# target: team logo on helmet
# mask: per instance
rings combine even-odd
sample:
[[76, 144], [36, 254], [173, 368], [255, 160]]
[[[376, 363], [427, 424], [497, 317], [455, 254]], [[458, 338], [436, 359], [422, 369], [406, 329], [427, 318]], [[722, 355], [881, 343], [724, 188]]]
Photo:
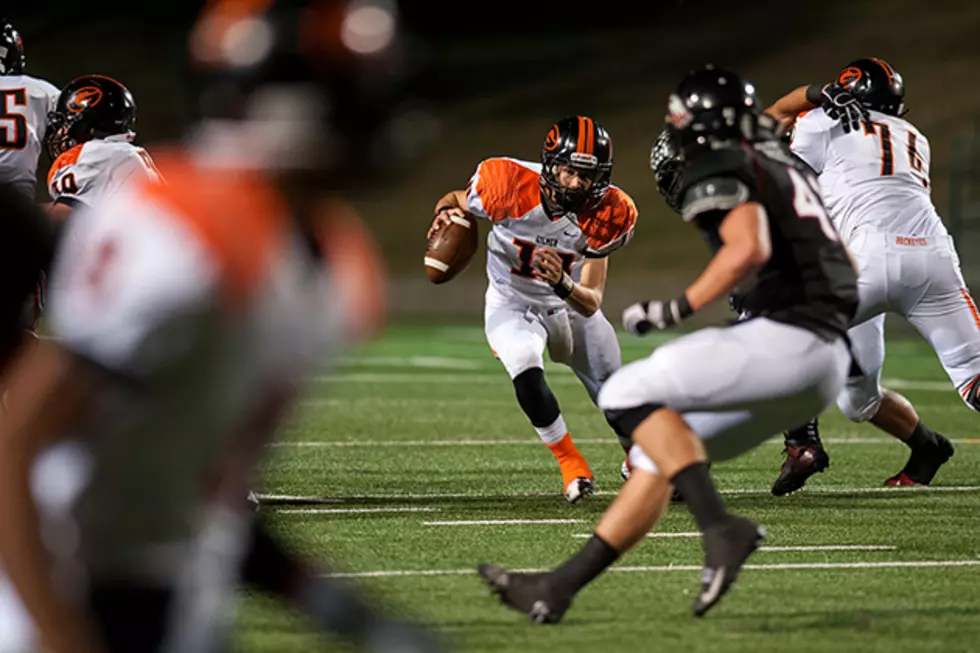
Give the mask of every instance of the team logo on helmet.
[[67, 103], [67, 109], [73, 113], [78, 113], [99, 103], [103, 96], [102, 90], [94, 86], [87, 86], [77, 90], [69, 99]]
[[862, 70], [860, 68], [853, 66], [849, 66], [842, 71], [839, 76], [838, 82], [841, 86], [846, 87], [858, 82], [862, 78], [863, 74]]
[[553, 125], [546, 137], [544, 144], [544, 148], [548, 151], [553, 151], [559, 146], [560, 140], [560, 131], [557, 125]]
[[668, 104], [668, 112], [667, 117], [669, 122], [677, 129], [684, 129], [691, 124], [693, 120], [693, 116], [685, 106], [683, 101], [677, 94], [671, 94]]

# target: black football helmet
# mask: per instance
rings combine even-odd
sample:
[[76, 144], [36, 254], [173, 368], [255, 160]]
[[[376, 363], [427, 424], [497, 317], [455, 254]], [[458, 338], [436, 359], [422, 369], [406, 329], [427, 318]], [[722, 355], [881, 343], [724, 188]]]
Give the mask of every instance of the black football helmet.
[[704, 149], [715, 149], [744, 140], [756, 140], [763, 135], [759, 128], [761, 112], [754, 87], [735, 73], [709, 65], [689, 73], [679, 84], [675, 92], [670, 95], [666, 119], [667, 129], [680, 156], [686, 158]]
[[669, 131], [665, 128], [659, 135], [651, 149], [649, 163], [655, 177], [658, 190], [665, 199], [669, 207], [677, 212], [680, 208], [681, 196], [679, 196], [682, 170], [684, 165], [671, 138]]
[[381, 175], [401, 172], [428, 150], [438, 128], [435, 117], [414, 87], [426, 64], [398, 9], [398, 3], [391, 0], [273, 0], [257, 3], [217, 0], [207, 4], [191, 33], [189, 45], [193, 78], [199, 86], [196, 128], [203, 131], [219, 127], [248, 143], [256, 164], [264, 169], [317, 174], [322, 184], [344, 186], [379, 180]]
[[[541, 159], [542, 165], [540, 183], [547, 210], [553, 215], [586, 211], [598, 205], [609, 187], [613, 165], [613, 149], [611, 137], [603, 127], [587, 116], [565, 117], [551, 127], [543, 143]], [[586, 188], [571, 189], [561, 184], [558, 178], [558, 167], [563, 165], [573, 168], [592, 183]]]
[[841, 70], [834, 84], [849, 91], [865, 107], [888, 115], [899, 116], [905, 113], [904, 95], [905, 91], [903, 78], [892, 66], [882, 59], [872, 57], [855, 60]]
[[136, 120], [136, 104], [130, 91], [118, 81], [102, 75], [86, 75], [77, 78], [66, 85], [58, 98], [55, 109], [48, 114], [48, 124], [45, 140], [46, 151], [53, 159], [72, 147], [90, 140], [120, 134], [135, 137], [134, 128]]
[[0, 18], [0, 74], [7, 75], [17, 75], [23, 73], [26, 63], [22, 39], [16, 29], [4, 19]]

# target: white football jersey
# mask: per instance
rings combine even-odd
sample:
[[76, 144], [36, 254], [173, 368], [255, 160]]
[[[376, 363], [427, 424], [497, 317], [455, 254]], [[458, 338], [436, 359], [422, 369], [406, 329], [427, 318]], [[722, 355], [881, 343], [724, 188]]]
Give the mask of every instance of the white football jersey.
[[550, 285], [537, 277], [532, 266], [535, 250], [540, 247], [556, 250], [563, 260], [565, 269], [577, 282], [585, 257], [605, 257], [628, 242], [634, 233], [637, 211], [631, 198], [619, 188], [611, 185], [598, 206], [577, 216], [577, 223], [564, 217], [552, 219], [545, 210], [540, 197], [540, 164], [508, 158], [491, 158], [480, 163], [467, 188], [467, 209], [477, 217], [491, 220], [492, 226], [487, 241], [487, 273], [490, 283], [502, 294], [532, 305], [547, 307], [564, 305], [564, 301], [556, 295]]
[[36, 178], [38, 160], [43, 148], [49, 113], [54, 110], [60, 92], [58, 88], [46, 81], [26, 75], [0, 75], [0, 183], [12, 183], [33, 198]]
[[79, 203], [90, 205], [100, 200], [109, 198], [127, 183], [139, 178], [158, 179], [159, 173], [151, 157], [145, 150], [130, 143], [131, 135], [116, 135], [81, 143], [62, 153], [52, 165], [48, 174], [48, 190], [52, 200], [74, 206]]
[[[52, 463], [42, 458], [35, 473], [35, 493], [47, 517], [70, 512], [77, 529], [81, 561], [92, 579], [127, 579], [156, 584], [172, 582], [183, 565], [202, 507], [229, 460], [240, 465], [242, 448], [255, 447], [255, 434], [248, 426], [263, 416], [270, 397], [296, 392], [337, 333], [335, 294], [325, 267], [311, 256], [308, 244], [299, 236], [278, 195], [257, 175], [170, 162], [165, 165], [167, 183], [147, 179], [131, 182], [100, 204], [81, 208], [69, 223], [51, 280], [51, 299], [48, 310], [52, 334], [65, 348], [130, 382], [120, 384], [114, 394], [99, 396], [94, 417], [73, 440], [55, 446]], [[84, 477], [84, 492], [59, 510], [58, 500], [43, 500], [69, 476], [63, 449], [84, 449], [73, 473]]]
[[870, 227], [879, 232], [913, 236], [946, 235], [946, 230], [931, 200], [929, 173], [931, 154], [928, 140], [911, 124], [904, 119], [872, 111], [870, 121], [863, 122], [861, 128], [846, 135], [839, 122], [830, 118], [820, 108], [806, 113], [797, 119], [791, 149], [811, 166], [819, 176], [822, 198], [834, 223], [846, 243], [860, 227]]

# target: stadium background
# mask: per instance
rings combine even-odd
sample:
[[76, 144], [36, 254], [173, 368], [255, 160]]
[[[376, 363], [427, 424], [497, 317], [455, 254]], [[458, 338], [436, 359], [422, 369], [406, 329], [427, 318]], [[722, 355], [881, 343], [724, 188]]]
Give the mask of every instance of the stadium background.
[[[481, 310], [484, 281], [482, 252], [463, 276], [443, 288], [428, 285], [420, 262], [433, 202], [448, 189], [463, 187], [480, 159], [497, 154], [537, 160], [541, 139], [553, 121], [566, 114], [589, 113], [610, 130], [615, 144], [614, 182], [634, 196], [641, 214], [634, 241], [612, 259], [606, 306], [612, 316], [636, 296], [677, 292], [708, 256], [697, 236], [666, 209], [655, 190], [647, 164], [648, 149], [659, 128], [667, 92], [688, 68], [708, 61], [734, 68], [754, 82], [765, 104], [799, 84], [827, 80], [852, 57], [879, 56], [888, 59], [905, 77], [910, 118], [932, 141], [933, 198], [957, 239], [968, 279], [980, 284], [980, 260], [971, 254], [980, 248], [980, 112], [980, 4], [966, 0], [834, 0], [800, 3], [757, 0], [735, 3], [726, 0], [577, 3], [566, 4], [504, 0], [492, 4], [402, 0], [402, 17], [424, 45], [426, 74], [419, 90], [437, 109], [441, 132], [434, 153], [403, 178], [356, 201], [381, 242], [391, 274], [392, 306], [396, 319], [475, 319]], [[6, 15], [21, 29], [27, 50], [29, 72], [62, 85], [78, 74], [94, 72], [115, 76], [131, 88], [138, 102], [138, 140], [152, 152], [154, 144], [178, 136], [191, 117], [192, 91], [184, 70], [184, 42], [201, 2], [80, 2], [76, 0], [4, 1]], [[723, 306], [702, 320], [725, 315]]]

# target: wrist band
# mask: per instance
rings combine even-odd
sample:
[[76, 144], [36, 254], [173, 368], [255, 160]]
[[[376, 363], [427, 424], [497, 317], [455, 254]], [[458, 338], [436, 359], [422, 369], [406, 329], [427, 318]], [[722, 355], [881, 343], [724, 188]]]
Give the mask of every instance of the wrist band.
[[568, 298], [572, 294], [574, 287], [574, 282], [567, 273], [563, 272], [561, 279], [556, 284], [552, 286], [556, 295], [563, 300]]
[[444, 211], [450, 210], [457, 207], [454, 207], [449, 205], [445, 205], [436, 209], [434, 215], [438, 215]]
[[682, 296], [672, 301], [670, 306], [672, 313], [676, 311], [676, 312], [673, 316], [676, 323], [692, 315], [694, 311], [689, 302], [685, 294], [680, 295]]
[[817, 84], [810, 84], [805, 91], [805, 99], [810, 103], [816, 106], [820, 106], [822, 103], [822, 93], [824, 86]]

